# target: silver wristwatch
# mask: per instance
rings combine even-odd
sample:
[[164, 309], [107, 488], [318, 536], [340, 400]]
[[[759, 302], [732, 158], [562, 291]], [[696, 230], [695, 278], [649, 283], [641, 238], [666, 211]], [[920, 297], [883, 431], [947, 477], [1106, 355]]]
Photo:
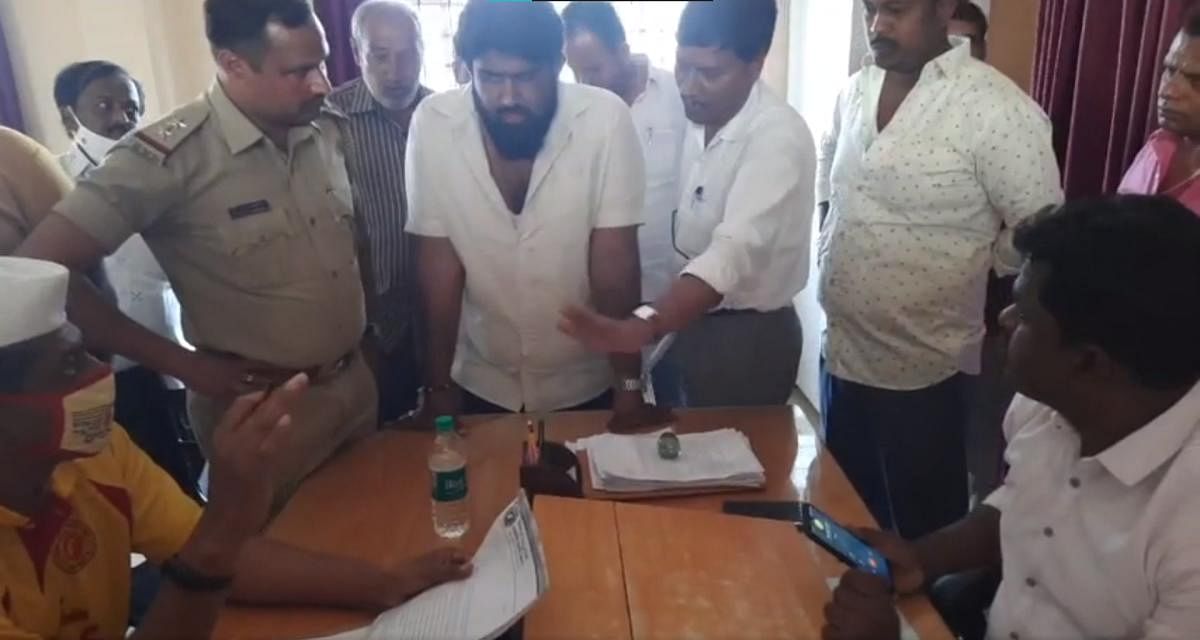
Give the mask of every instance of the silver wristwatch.
[[614, 390], [628, 392], [644, 392], [645, 386], [643, 379], [639, 377], [625, 377], [623, 378], [619, 378], [614, 386]]

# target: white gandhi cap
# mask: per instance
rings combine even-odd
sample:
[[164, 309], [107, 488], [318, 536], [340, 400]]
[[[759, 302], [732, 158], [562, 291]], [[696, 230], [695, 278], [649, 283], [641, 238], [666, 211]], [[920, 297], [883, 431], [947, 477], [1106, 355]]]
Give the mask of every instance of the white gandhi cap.
[[35, 259], [0, 256], [0, 347], [5, 347], [53, 332], [63, 326], [67, 321], [65, 309], [69, 278], [69, 271], [59, 264]]

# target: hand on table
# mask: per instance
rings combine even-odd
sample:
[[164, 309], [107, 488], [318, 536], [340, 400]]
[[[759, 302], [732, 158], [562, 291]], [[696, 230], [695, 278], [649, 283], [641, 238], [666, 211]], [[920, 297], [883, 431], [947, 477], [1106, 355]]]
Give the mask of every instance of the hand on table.
[[581, 342], [590, 350], [600, 353], [639, 353], [643, 347], [653, 342], [655, 338], [653, 326], [649, 322], [636, 318], [617, 320], [579, 306], [569, 306], [560, 312], [559, 330]]
[[900, 636], [900, 623], [890, 587], [883, 578], [857, 570], [850, 570], [844, 574], [838, 586], [834, 591], [832, 600], [825, 608], [825, 625], [822, 630], [822, 640], [898, 640]]
[[926, 581], [926, 576], [914, 544], [894, 534], [873, 529], [855, 528], [852, 533], [878, 551], [888, 560], [893, 580], [893, 587], [896, 593], [903, 595], [913, 594], [922, 591]]
[[378, 604], [380, 609], [388, 609], [398, 606], [426, 590], [446, 582], [464, 579], [472, 573], [471, 559], [463, 550], [455, 548], [441, 548], [405, 562], [388, 572], [387, 582], [379, 592], [381, 600]]
[[614, 408], [613, 413], [607, 425], [608, 432], [620, 433], [636, 431], [651, 427], [662, 426], [675, 422], [675, 416], [670, 409], [650, 404], [645, 402], [640, 392], [617, 391], [614, 396]]

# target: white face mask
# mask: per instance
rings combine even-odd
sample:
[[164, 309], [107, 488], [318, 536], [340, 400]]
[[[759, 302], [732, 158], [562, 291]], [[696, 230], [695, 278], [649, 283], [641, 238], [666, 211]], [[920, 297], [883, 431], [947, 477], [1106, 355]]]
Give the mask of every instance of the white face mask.
[[36, 408], [50, 417], [52, 430], [47, 441], [29, 453], [58, 460], [83, 458], [96, 455], [107, 447], [112, 429], [116, 391], [113, 373], [108, 367], [102, 367], [94, 373], [80, 381], [71, 389], [63, 392], [27, 395], [10, 395], [0, 396], [0, 406], [20, 406]]
[[76, 178], [87, 170], [99, 165], [119, 140], [114, 140], [95, 132], [84, 126], [71, 109], [71, 114], [75, 119], [77, 130], [72, 140], [70, 167]]

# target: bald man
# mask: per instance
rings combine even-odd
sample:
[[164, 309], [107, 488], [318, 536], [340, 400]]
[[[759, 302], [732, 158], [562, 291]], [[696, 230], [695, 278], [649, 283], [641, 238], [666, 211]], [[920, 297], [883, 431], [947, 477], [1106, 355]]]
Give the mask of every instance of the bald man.
[[403, 231], [407, 220], [404, 161], [410, 120], [418, 103], [432, 92], [419, 82], [424, 52], [419, 20], [411, 7], [397, 0], [367, 0], [352, 14], [352, 45], [362, 77], [337, 88], [328, 100], [346, 115], [345, 133], [347, 167], [355, 201], [369, 321], [374, 339], [373, 365], [379, 389], [379, 419], [385, 424], [401, 417], [416, 406], [421, 370], [416, 357], [419, 332], [416, 323], [411, 247]]

